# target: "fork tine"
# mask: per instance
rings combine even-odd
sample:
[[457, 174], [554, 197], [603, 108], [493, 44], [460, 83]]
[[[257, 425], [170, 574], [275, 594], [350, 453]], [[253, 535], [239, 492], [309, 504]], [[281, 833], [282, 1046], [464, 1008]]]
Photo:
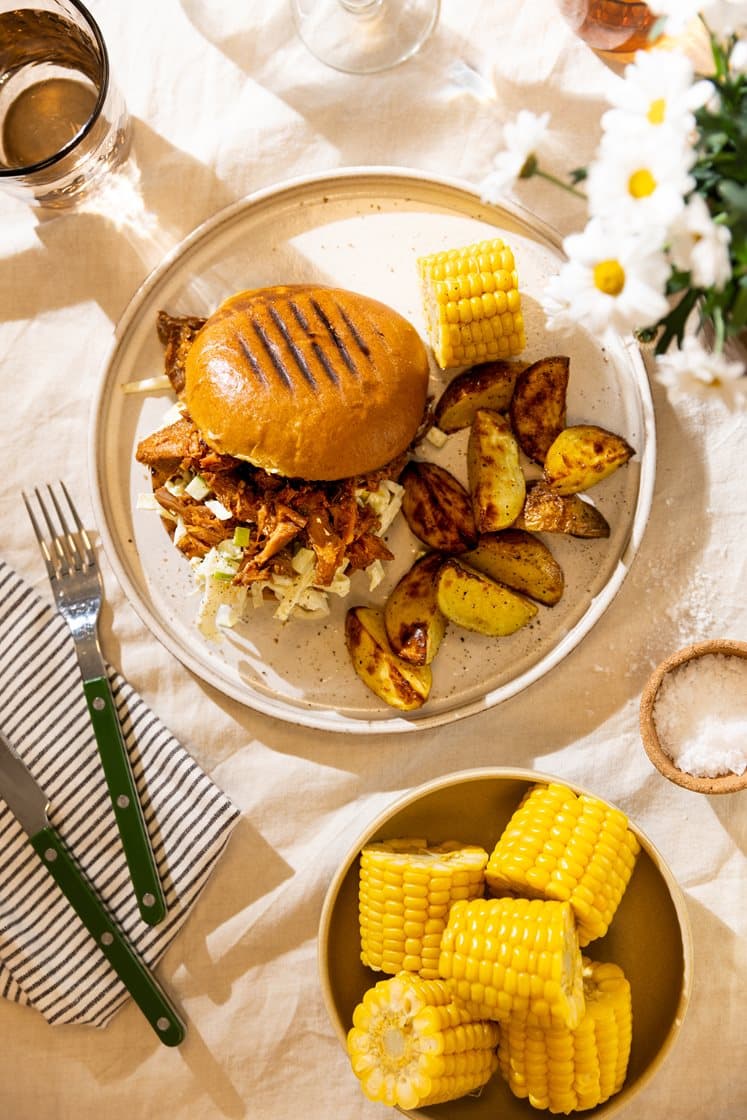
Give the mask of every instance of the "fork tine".
[[57, 568], [54, 562], [45, 537], [41, 529], [26, 492], [22, 492], [22, 498], [24, 503], [45, 563], [49, 580], [55, 580], [57, 577]]
[[[71, 529], [64, 511], [50, 484], [47, 488], [61, 527], [62, 533], [59, 539], [61, 545], [66, 552], [70, 566], [70, 570], [81, 570], [85, 565], [84, 557], [75, 535]], [[65, 495], [69, 502], [69, 494]], [[78, 520], [76, 514], [74, 519]]]
[[[51, 539], [51, 546], [57, 558], [56, 571], [58, 576], [67, 576], [74, 570], [75, 565], [66, 542], [64, 524], [61, 531], [55, 523], [38, 487], [34, 491], [36, 498]], [[53, 505], [57, 506], [51, 487], [46, 485]]]
[[76, 508], [68, 491], [63, 481], [61, 479], [59, 484], [75, 524], [78, 536], [78, 546], [82, 556], [84, 566], [94, 566], [96, 563], [95, 552], [87, 532], [83, 525]]

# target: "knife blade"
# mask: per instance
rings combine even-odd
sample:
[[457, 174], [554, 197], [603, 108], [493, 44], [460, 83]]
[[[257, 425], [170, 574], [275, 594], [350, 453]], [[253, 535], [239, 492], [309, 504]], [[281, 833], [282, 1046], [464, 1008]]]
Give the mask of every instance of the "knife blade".
[[162, 1043], [168, 1046], [180, 1045], [186, 1034], [185, 1024], [166, 993], [115, 922], [73, 858], [56, 829], [50, 823], [47, 813], [49, 801], [31, 772], [4, 735], [0, 732], [0, 794], [26, 833], [29, 841], [107, 960], [124, 985]]

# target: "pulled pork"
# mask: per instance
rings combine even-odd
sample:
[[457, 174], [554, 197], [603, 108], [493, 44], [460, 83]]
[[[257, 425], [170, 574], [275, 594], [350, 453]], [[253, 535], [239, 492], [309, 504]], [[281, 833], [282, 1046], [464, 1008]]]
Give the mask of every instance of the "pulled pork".
[[[210, 449], [189, 417], [185, 416], [140, 442], [135, 457], [150, 469], [156, 498], [163, 508], [181, 517], [185, 531], [176, 544], [188, 557], [201, 557], [222, 540], [232, 537], [237, 524], [248, 525], [251, 532], [235, 582], [245, 584], [267, 578], [271, 572], [289, 572], [289, 544], [293, 542], [314, 551], [316, 562], [314, 582], [327, 587], [345, 558], [350, 571], [365, 568], [376, 559], [391, 560], [393, 555], [377, 533], [381, 522], [373, 509], [359, 506], [354, 492], [360, 487], [375, 491], [384, 479], [397, 480], [407, 459], [405, 454], [385, 467], [360, 478], [329, 482], [311, 482], [277, 476]], [[174, 496], [163, 484], [185, 468], [200, 475], [231, 518], [221, 520], [208, 507], [186, 495]]]
[[185, 368], [186, 356], [197, 333], [206, 322], [206, 318], [190, 317], [173, 317], [164, 311], [159, 311], [157, 318], [157, 331], [159, 339], [164, 347], [164, 369], [178, 397], [182, 395], [185, 383]]

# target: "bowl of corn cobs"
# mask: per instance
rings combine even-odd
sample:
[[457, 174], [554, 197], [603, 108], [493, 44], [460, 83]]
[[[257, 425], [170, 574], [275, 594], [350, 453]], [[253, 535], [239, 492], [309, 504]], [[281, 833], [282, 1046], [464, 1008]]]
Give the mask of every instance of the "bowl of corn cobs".
[[325, 1004], [351, 1066], [351, 1089], [409, 1116], [444, 1120], [525, 1119], [539, 1113], [613, 1115], [653, 1076], [675, 1041], [689, 1001], [692, 981], [692, 941], [683, 893], [658, 851], [622, 811], [579, 787], [533, 771], [493, 768], [460, 772], [416, 788], [375, 819], [353, 847], [328, 888], [320, 921], [319, 964]]

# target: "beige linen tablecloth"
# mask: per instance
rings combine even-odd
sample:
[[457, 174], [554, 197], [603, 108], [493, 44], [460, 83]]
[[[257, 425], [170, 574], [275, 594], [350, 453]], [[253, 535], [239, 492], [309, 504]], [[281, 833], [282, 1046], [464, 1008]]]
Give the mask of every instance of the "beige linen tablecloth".
[[[11, 1120], [113, 1120], [160, 1115], [185, 1120], [376, 1118], [387, 1114], [361, 1097], [325, 1013], [316, 972], [316, 935], [321, 903], [332, 872], [364, 824], [398, 793], [446, 772], [486, 765], [532, 766], [590, 787], [628, 812], [661, 850], [687, 894], [697, 966], [692, 1003], [677, 1045], [656, 1078], [620, 1117], [731, 1120], [747, 1115], [747, 1086], [744, 1069], [747, 794], [706, 799], [669, 785], [647, 762], [637, 732], [638, 700], [648, 672], [659, 659], [693, 639], [747, 636], [745, 548], [744, 421], [718, 403], [673, 403], [653, 384], [658, 436], [657, 480], [650, 522], [636, 562], [614, 603], [580, 646], [546, 677], [495, 710], [417, 736], [337, 736], [273, 721], [227, 699], [188, 673], [143, 627], [105, 563], [104, 653], [243, 811], [231, 845], [187, 924], [159, 967], [159, 974], [186, 1010], [190, 1036], [178, 1051], [160, 1047], [131, 1004], [104, 1030], [49, 1026], [32, 1010], [0, 1002], [0, 1112]], [[0, 514], [2, 556], [46, 595], [45, 576], [19, 499], [21, 488], [63, 476], [91, 524], [87, 451], [89, 409], [114, 326], [145, 274], [195, 225], [235, 199], [295, 175], [363, 164], [398, 165], [480, 182], [490, 169], [500, 123], [520, 107], [553, 111], [559, 167], [580, 165], [592, 155], [610, 69], [570, 34], [549, 0], [444, 0], [439, 30], [422, 54], [394, 72], [365, 78], [344, 76], [316, 62], [297, 38], [287, 4], [214, 0], [91, 0], [111, 49], [113, 69], [132, 112], [143, 211], [138, 232], [91, 213], [44, 218], [0, 195], [0, 410], [3, 456]], [[565, 233], [583, 222], [583, 206], [532, 180], [517, 197]]]

